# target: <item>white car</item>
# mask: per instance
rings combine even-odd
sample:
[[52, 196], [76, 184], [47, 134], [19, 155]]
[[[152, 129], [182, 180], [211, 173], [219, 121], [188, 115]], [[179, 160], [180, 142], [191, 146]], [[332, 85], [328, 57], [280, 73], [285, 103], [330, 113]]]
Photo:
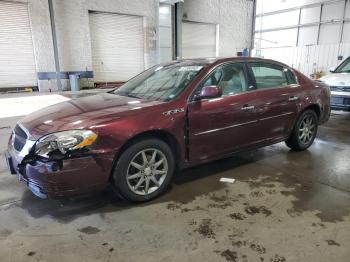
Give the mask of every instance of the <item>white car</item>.
[[341, 63], [336, 69], [329, 71], [332, 73], [322, 77], [320, 81], [325, 83], [330, 86], [331, 94], [331, 108], [334, 109], [350, 110], [350, 57], [349, 57]]

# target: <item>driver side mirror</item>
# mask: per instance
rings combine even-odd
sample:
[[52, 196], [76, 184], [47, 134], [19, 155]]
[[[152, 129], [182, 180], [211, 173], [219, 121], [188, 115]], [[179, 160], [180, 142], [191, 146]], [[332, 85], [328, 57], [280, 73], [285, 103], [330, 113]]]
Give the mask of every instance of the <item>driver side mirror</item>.
[[194, 96], [194, 100], [197, 101], [204, 99], [210, 99], [217, 98], [222, 96], [222, 89], [218, 86], [204, 86], [199, 94], [198, 94]]
[[335, 69], [335, 67], [331, 67], [329, 70], [330, 73], [334, 73]]

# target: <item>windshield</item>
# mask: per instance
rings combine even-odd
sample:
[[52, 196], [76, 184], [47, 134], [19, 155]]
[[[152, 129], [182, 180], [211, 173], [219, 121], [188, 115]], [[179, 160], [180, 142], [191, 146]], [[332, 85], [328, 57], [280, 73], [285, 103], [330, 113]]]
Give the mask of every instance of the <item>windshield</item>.
[[133, 78], [117, 89], [112, 91], [112, 93], [123, 96], [127, 96], [136, 98], [152, 100], [169, 101], [177, 97], [188, 85], [195, 77], [203, 67], [205, 65], [187, 65], [184, 63], [177, 63], [175, 64], [160, 66], [156, 66], [147, 70], [139, 75]]
[[338, 68], [336, 68], [335, 72], [338, 73], [350, 73], [350, 57], [348, 57], [345, 61], [338, 66]]

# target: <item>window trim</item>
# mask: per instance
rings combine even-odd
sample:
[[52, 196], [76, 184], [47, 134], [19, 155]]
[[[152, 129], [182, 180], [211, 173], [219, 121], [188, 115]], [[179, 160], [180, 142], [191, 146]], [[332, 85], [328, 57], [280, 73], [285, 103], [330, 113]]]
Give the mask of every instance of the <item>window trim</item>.
[[[255, 91], [269, 90], [274, 89], [288, 88], [292, 88], [299, 87], [300, 85], [297, 77], [294, 71], [291, 67], [286, 66], [282, 64], [275, 63], [268, 61], [269, 62], [261, 61], [249, 61], [247, 62], [247, 66], [248, 68], [252, 78], [254, 79]], [[287, 75], [286, 78], [288, 84], [284, 86], [280, 86], [265, 88], [257, 88], [256, 79], [251, 65], [255, 63], [259, 63], [267, 65], [278, 66], [282, 68], [283, 70], [286, 69], [290, 71], [294, 77], [296, 82], [297, 83], [289, 83]]]

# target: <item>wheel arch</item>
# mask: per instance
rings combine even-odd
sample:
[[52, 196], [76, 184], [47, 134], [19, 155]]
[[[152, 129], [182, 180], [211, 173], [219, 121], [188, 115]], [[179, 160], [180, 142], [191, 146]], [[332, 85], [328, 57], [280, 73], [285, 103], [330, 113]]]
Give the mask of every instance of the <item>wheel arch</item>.
[[302, 110], [301, 111], [299, 114], [299, 116], [304, 112], [307, 110], [311, 110], [315, 111], [316, 115], [317, 115], [318, 119], [319, 120], [321, 116], [321, 108], [319, 104], [311, 104], [307, 106]]
[[174, 154], [175, 162], [176, 169], [177, 168], [181, 158], [181, 147], [179, 142], [174, 135], [169, 132], [162, 130], [149, 130], [137, 134], [128, 139], [120, 148], [114, 158], [111, 172], [110, 177], [112, 178], [113, 171], [116, 164], [118, 160], [125, 150], [134, 144], [145, 139], [152, 138], [159, 139], [166, 143], [170, 148]]
[[303, 113], [304, 112], [308, 110], [313, 110], [316, 114], [318, 118], [318, 122], [321, 116], [321, 109], [319, 105], [315, 103], [305, 106], [300, 112], [299, 112], [294, 120], [292, 127], [290, 130], [290, 132], [289, 137], [293, 131], [294, 128], [299, 118]]

